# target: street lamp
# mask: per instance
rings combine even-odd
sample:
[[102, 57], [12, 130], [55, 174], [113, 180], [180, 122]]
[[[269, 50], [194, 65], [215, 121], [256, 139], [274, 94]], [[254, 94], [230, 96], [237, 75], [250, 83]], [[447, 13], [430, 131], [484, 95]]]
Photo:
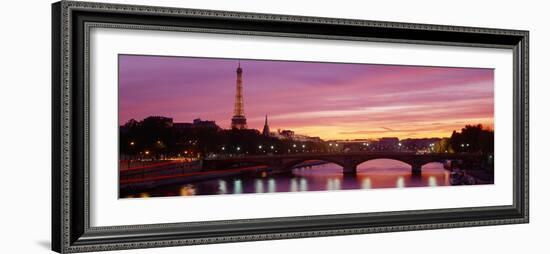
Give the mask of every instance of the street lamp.
[[260, 145], [259, 144], [258, 149], [262, 149], [262, 145]]

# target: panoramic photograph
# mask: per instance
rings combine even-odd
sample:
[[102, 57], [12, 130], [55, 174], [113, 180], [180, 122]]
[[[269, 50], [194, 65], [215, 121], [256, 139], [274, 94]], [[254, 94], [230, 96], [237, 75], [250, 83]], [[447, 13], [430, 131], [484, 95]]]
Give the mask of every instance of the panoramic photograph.
[[293, 61], [140, 55], [120, 54], [118, 58], [119, 198], [142, 198], [180, 196], [284, 193], [318, 191], [334, 191], [421, 187], [437, 189], [494, 183], [494, 69], [474, 68]]

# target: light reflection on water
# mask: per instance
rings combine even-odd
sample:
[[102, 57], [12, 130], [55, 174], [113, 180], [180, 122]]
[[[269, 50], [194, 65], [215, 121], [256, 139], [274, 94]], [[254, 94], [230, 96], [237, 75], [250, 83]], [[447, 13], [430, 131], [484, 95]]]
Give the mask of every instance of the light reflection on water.
[[219, 180], [219, 184], [218, 182], [219, 188], [219, 194], [226, 194], [227, 192], [227, 188], [226, 181], [224, 180]]
[[276, 189], [276, 184], [275, 180], [271, 178], [272, 179], [268, 179], [268, 192], [270, 193], [277, 192]]
[[264, 192], [263, 187], [263, 181], [260, 179], [256, 179], [255, 193], [262, 193]]
[[[234, 187], [233, 190], [235, 191], [232, 193], [236, 194], [238, 194], [242, 193], [242, 183], [240, 179], [235, 179], [233, 183]], [[195, 184], [195, 188], [201, 187], [200, 186], [200, 184], [205, 184], [205, 189], [207, 187], [209, 186], [206, 186], [209, 183], [207, 182], [203, 182], [201, 183]], [[213, 192], [212, 194], [214, 194]]]
[[195, 183], [163, 187], [139, 194], [143, 196], [176, 196], [230, 194], [253, 193], [261, 193], [315, 191], [360, 189], [395, 188], [437, 186], [443, 186], [450, 185], [448, 171], [444, 169], [442, 164], [436, 163], [427, 164], [423, 166], [421, 176], [411, 176], [411, 167], [405, 163], [383, 159], [368, 161], [358, 166], [358, 170], [356, 176], [344, 176], [341, 167], [331, 163], [303, 168], [293, 169], [292, 174], [280, 174], [276, 175], [262, 174], [255, 176], [245, 176], [227, 177], [214, 180], [208, 180]]

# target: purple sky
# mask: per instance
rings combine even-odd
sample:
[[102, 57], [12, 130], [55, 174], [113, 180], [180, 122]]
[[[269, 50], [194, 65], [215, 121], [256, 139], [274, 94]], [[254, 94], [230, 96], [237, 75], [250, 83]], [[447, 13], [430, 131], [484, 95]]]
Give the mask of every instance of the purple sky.
[[[240, 60], [243, 69], [244, 107], [249, 127], [259, 129], [263, 127], [264, 114], [268, 116], [271, 129], [292, 129], [298, 133], [329, 139], [373, 138], [395, 136], [402, 138], [409, 137], [445, 137], [467, 124], [482, 124], [493, 128], [493, 69], [350, 64], [275, 61]], [[119, 55], [119, 123], [123, 124], [130, 119], [140, 120], [151, 115], [160, 115], [174, 118], [174, 122], [190, 122], [194, 119], [214, 120], [223, 128], [229, 128], [234, 104], [237, 59], [228, 59]]]

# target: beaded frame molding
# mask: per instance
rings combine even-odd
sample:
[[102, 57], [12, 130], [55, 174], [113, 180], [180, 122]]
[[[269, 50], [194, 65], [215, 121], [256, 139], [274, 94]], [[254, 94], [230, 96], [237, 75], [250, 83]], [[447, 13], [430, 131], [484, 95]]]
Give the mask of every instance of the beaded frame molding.
[[[528, 31], [389, 22], [312, 17], [233, 12], [84, 2], [63, 1], [52, 4], [52, 251], [66, 253], [203, 244], [356, 234], [523, 223], [529, 221], [528, 148], [528, 74], [529, 70]], [[513, 50], [513, 138], [513, 205], [367, 213], [214, 221], [99, 227], [90, 227], [89, 158], [89, 82], [88, 78], [89, 30], [94, 27], [129, 29], [221, 33], [287, 37], [386, 42], [413, 44], [462, 46], [488, 48], [501, 48]]]

